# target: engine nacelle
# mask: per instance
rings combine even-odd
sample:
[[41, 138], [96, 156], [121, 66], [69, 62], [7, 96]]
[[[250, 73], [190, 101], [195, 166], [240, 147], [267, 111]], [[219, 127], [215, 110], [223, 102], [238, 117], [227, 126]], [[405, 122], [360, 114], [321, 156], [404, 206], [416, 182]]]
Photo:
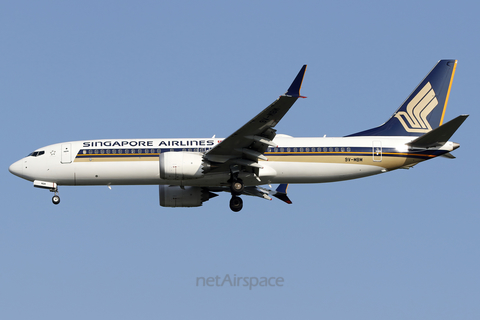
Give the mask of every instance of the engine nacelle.
[[203, 159], [203, 154], [190, 152], [166, 152], [160, 154], [159, 158], [160, 174], [161, 179], [168, 180], [184, 180], [201, 178], [209, 168], [209, 165]]
[[189, 187], [187, 186], [182, 188], [178, 186], [171, 186], [159, 185], [159, 191], [160, 205], [164, 207], [195, 207], [202, 206], [203, 202], [207, 201], [212, 198], [218, 195], [208, 191], [207, 189], [200, 187]]

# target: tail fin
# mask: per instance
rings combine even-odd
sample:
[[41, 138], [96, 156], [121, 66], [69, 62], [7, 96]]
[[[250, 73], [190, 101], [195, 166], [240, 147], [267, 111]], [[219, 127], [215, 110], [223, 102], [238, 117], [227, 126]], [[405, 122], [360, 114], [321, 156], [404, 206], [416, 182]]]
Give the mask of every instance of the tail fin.
[[440, 60], [436, 65], [399, 108], [386, 123], [378, 127], [350, 135], [348, 136], [420, 136], [442, 125], [452, 83], [456, 67], [457, 60]]

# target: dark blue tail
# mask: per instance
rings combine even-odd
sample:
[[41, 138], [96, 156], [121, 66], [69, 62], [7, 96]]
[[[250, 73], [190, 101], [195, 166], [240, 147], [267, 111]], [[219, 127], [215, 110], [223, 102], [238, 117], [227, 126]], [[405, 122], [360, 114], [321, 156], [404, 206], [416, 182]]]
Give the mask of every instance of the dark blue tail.
[[420, 136], [442, 125], [457, 61], [455, 60], [440, 60], [437, 64], [417, 87], [388, 121], [381, 126], [350, 135], [348, 136]]

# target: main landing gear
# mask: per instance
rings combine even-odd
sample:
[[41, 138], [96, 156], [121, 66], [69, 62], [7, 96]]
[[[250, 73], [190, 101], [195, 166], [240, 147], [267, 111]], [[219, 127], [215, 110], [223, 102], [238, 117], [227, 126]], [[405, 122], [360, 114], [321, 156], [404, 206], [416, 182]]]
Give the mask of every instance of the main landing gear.
[[238, 196], [243, 193], [244, 189], [244, 185], [241, 179], [234, 179], [231, 184], [231, 188], [230, 186], [232, 197], [230, 201], [230, 209], [235, 212], [239, 212], [243, 207], [243, 200]]
[[235, 212], [239, 212], [243, 207], [243, 202], [242, 198], [238, 197], [239, 196], [232, 195], [232, 197], [230, 201], [230, 209]]
[[231, 183], [231, 191], [232, 195], [240, 195], [243, 193], [244, 189], [244, 185], [242, 181], [243, 180], [237, 179]]

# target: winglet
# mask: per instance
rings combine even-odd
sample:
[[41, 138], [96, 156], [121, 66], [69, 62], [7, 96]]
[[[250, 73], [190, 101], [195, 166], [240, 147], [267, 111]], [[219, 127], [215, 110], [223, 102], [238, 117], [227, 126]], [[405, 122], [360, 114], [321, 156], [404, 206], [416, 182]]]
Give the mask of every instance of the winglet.
[[300, 93], [300, 89], [302, 84], [306, 69], [307, 65], [304, 65], [299, 72], [289, 88], [285, 94], [285, 96], [297, 97], [302, 98], [306, 98], [305, 96], [301, 96]]
[[292, 201], [288, 198], [287, 194], [288, 184], [280, 184], [277, 188], [275, 193], [272, 195], [279, 199], [287, 203], [288, 204], [292, 204]]

